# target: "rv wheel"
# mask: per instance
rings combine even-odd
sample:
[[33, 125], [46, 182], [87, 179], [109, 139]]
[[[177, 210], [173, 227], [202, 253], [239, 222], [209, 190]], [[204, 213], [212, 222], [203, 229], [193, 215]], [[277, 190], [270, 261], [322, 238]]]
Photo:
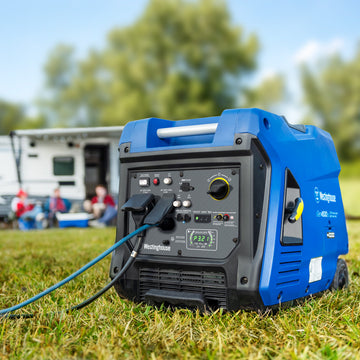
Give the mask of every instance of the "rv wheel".
[[334, 278], [330, 286], [331, 291], [332, 290], [336, 290], [346, 288], [348, 287], [349, 282], [347, 265], [344, 259], [338, 259], [337, 262], [337, 266]]

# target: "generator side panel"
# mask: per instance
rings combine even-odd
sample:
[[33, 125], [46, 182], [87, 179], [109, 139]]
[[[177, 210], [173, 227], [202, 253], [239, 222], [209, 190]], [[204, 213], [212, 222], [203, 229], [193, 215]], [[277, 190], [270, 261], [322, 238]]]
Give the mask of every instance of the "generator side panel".
[[[301, 298], [324, 291], [329, 288], [335, 274], [338, 256], [348, 252], [348, 240], [343, 206], [336, 168], [337, 164], [337, 157], [330, 162], [321, 175], [312, 176], [311, 153], [304, 153], [302, 157], [308, 160], [309, 168], [299, 166], [297, 157], [275, 164], [272, 180], [271, 189], [273, 196], [270, 205], [270, 221], [275, 224], [273, 231], [269, 228], [265, 250], [263, 269], [270, 269], [263, 272], [260, 283], [260, 292], [265, 305], [271, 306]], [[289, 218], [297, 198], [301, 198], [303, 202], [303, 211], [301, 217], [294, 223], [289, 223]], [[325, 147], [317, 152], [317, 158], [322, 159], [327, 148]]]

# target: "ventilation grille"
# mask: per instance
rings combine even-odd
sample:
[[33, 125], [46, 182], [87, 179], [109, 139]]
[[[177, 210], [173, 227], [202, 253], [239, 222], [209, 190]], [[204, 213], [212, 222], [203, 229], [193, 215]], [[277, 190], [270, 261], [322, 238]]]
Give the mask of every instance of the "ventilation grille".
[[191, 271], [144, 267], [140, 267], [139, 271], [140, 283], [140, 295], [141, 301], [144, 301], [146, 292], [151, 289], [155, 289], [190, 292], [202, 294], [205, 300], [210, 307], [215, 307], [226, 308], [226, 283], [225, 274], [221, 272]]
[[281, 287], [298, 284], [300, 280], [301, 250], [289, 250], [287, 251], [281, 251], [280, 256], [279, 269], [277, 279], [277, 287]]

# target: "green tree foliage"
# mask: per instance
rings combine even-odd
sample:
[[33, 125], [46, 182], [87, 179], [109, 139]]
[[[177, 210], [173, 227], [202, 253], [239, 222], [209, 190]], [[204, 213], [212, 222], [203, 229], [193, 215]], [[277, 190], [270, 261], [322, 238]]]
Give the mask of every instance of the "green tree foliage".
[[4, 100], [0, 100], [0, 134], [6, 135], [15, 128], [20, 125], [23, 120], [24, 116], [23, 109], [20, 105], [10, 103]]
[[279, 74], [274, 74], [273, 76], [267, 77], [256, 87], [248, 89], [244, 91], [244, 98], [243, 102], [246, 107], [255, 107], [262, 108], [268, 111], [272, 111], [272, 108], [277, 105], [280, 101], [284, 99], [286, 95], [286, 89], [285, 80], [283, 76]]
[[15, 104], [2, 100], [0, 100], [0, 135], [8, 135], [11, 130], [20, 129], [32, 129], [44, 127], [46, 126], [46, 122], [44, 116], [29, 117], [25, 115], [24, 109], [21, 105]]
[[360, 46], [354, 58], [349, 61], [345, 61], [338, 55], [334, 56], [327, 60], [319, 67], [314, 70], [309, 68], [309, 66], [303, 66], [302, 71], [302, 82], [306, 102], [309, 108], [309, 118], [326, 130], [330, 132], [334, 140], [340, 158], [344, 160], [352, 160], [360, 157]]
[[68, 94], [76, 72], [77, 65], [74, 58], [74, 48], [68, 45], [60, 44], [59, 43], [51, 53], [44, 67], [44, 69], [46, 76], [45, 89], [46, 87], [46, 93], [44, 97], [38, 101], [38, 106], [39, 104], [50, 124], [65, 125], [63, 119], [67, 119], [73, 115], [73, 108], [75, 99]]
[[[103, 50], [93, 51], [84, 59], [78, 62], [74, 58], [74, 50], [70, 47], [62, 45], [57, 47], [50, 56], [45, 67], [46, 77], [46, 94], [40, 103], [51, 123], [66, 125], [106, 125], [123, 124], [130, 120], [151, 116], [180, 119], [218, 114], [224, 109], [239, 106], [246, 103], [247, 96], [245, 82], [256, 66], [256, 57], [259, 46], [255, 35], [245, 36], [243, 30], [232, 23], [225, 2], [213, 0], [190, 1], [186, 0], [151, 0], [144, 12], [135, 23], [125, 28], [114, 29], [108, 36], [106, 45]], [[251, 104], [256, 103], [259, 96], [264, 96], [270, 103], [274, 93], [254, 90], [251, 94]], [[245, 99], [242, 104], [239, 99]]]

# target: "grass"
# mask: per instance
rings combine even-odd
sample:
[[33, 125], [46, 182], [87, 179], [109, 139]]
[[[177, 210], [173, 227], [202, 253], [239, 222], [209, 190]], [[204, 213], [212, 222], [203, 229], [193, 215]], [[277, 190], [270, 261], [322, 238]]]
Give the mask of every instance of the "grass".
[[[24, 312], [37, 312], [36, 319], [0, 320], [0, 358], [19, 359], [79, 359], [135, 359], [139, 358], [160, 359], [235, 359], [239, 358], [252, 359], [360, 359], [360, 222], [348, 222], [350, 253], [346, 256], [352, 284], [348, 290], [336, 292], [326, 292], [322, 297], [307, 300], [303, 305], [281, 310], [274, 314], [261, 315], [256, 312], [242, 311], [235, 313], [224, 313], [220, 311], [203, 315], [184, 310], [155, 309], [143, 304], [136, 304], [119, 298], [113, 289], [89, 307], [69, 315], [45, 315], [46, 313], [78, 303], [91, 295], [107, 281], [110, 258], [51, 295], [28, 307]], [[0, 308], [23, 301], [68, 275], [113, 244], [115, 233], [113, 228], [98, 230], [86, 229], [49, 230], [37, 232], [2, 231], [0, 243]], [[354, 212], [360, 206], [353, 202]], [[348, 193], [345, 186], [342, 193]]]
[[360, 159], [356, 159], [358, 160], [349, 161], [349, 162], [342, 161], [341, 164], [341, 170], [340, 177], [341, 179], [352, 178], [360, 178]]
[[[110, 258], [55, 293], [26, 308], [23, 312], [36, 312], [37, 317], [33, 319], [7, 320], [0, 321], [0, 358], [28, 359], [39, 358], [133, 359], [138, 358], [163, 359], [174, 358], [195, 359], [242, 358], [261, 359], [265, 358], [296, 359], [360, 359], [360, 222], [349, 222], [350, 253], [346, 257], [350, 271], [351, 285], [347, 291], [327, 292], [320, 298], [307, 300], [303, 305], [282, 310], [274, 314], [262, 315], [255, 312], [241, 311], [234, 313], [217, 312], [203, 315], [185, 310], [156, 309], [142, 304], [138, 305], [126, 300], [121, 300], [113, 290], [84, 310], [68, 315], [45, 315], [46, 313], [78, 303], [91, 295], [107, 281]], [[115, 232], [112, 228], [99, 230], [80, 229], [31, 232], [2, 231], [0, 243], [0, 308], [25, 300], [73, 272], [113, 243]], [[360, 216], [360, 182], [354, 178], [340, 180], [346, 213]]]
[[341, 178], [340, 181], [342, 196], [344, 204], [345, 212], [349, 215], [356, 216], [360, 216], [360, 177], [358, 178]]

